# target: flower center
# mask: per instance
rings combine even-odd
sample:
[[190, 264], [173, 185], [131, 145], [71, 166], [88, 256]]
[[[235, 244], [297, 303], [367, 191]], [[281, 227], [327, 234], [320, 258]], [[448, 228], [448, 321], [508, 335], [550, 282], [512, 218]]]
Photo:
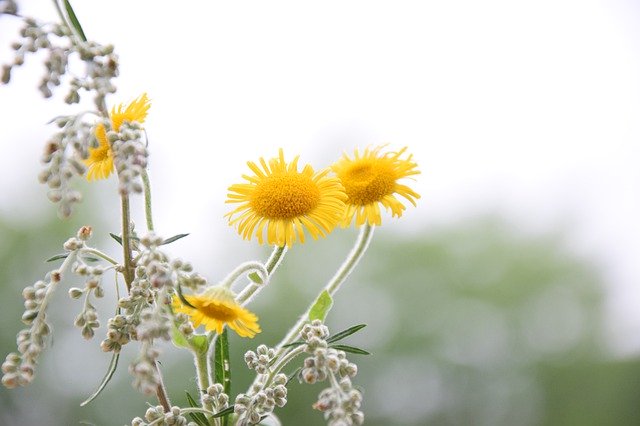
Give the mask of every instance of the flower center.
[[227, 306], [222, 303], [211, 302], [205, 305], [197, 306], [198, 310], [208, 317], [224, 322], [228, 322], [232, 321], [236, 319], [237, 315], [236, 311], [232, 308]]
[[348, 197], [348, 203], [355, 205], [365, 205], [380, 201], [384, 196], [392, 194], [395, 190], [396, 178], [393, 168], [386, 162], [378, 160], [374, 162], [370, 161], [356, 163], [351, 167], [339, 175]]
[[104, 161], [108, 159], [110, 153], [110, 149], [109, 145], [102, 145], [97, 148], [93, 149], [91, 152], [91, 157], [94, 161], [99, 162], [100, 162]]
[[264, 178], [257, 184], [250, 201], [252, 209], [259, 215], [271, 219], [290, 219], [310, 213], [318, 204], [320, 199], [320, 190], [310, 177], [299, 173], [282, 173], [284, 174], [271, 175]]

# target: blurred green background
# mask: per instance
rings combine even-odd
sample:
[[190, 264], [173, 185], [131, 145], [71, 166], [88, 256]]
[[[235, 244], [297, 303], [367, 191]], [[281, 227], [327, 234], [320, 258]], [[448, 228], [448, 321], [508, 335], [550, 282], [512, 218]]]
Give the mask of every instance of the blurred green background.
[[[369, 326], [345, 341], [373, 352], [371, 356], [350, 355], [360, 368], [354, 383], [363, 388], [366, 425], [640, 425], [640, 360], [614, 358], [604, 343], [603, 282], [590, 261], [570, 253], [562, 234], [526, 234], [498, 216], [489, 215], [446, 226], [415, 231], [410, 235], [394, 234], [394, 221], [387, 218], [374, 237], [370, 250], [338, 295], [327, 324], [335, 332], [361, 322]], [[147, 400], [132, 388], [127, 366], [137, 351], [135, 342], [127, 346], [112, 382], [97, 400], [83, 409], [78, 404], [90, 394], [103, 376], [110, 357], [98, 348], [115, 299], [108, 275], [104, 282], [108, 294], [98, 305], [103, 325], [94, 341], [85, 342], [71, 323], [80, 306], [65, 294], [71, 283], [63, 283], [55, 298], [49, 315], [54, 327], [52, 346], [43, 354], [32, 386], [14, 390], [0, 389], [0, 425], [122, 425], [145, 413]], [[251, 378], [241, 361], [243, 352], [262, 343], [274, 345], [344, 258], [356, 237], [356, 229], [336, 231], [326, 239], [294, 246], [272, 282], [251, 307], [259, 316], [264, 332], [251, 341], [231, 336], [234, 393], [246, 389]], [[0, 217], [0, 295], [2, 299], [0, 345], [3, 355], [15, 349], [15, 334], [21, 328], [22, 288], [41, 278], [49, 266], [42, 261], [60, 250], [60, 244], [91, 216], [86, 203], [71, 221], [24, 221]], [[166, 343], [160, 358], [173, 404], [186, 405], [185, 392], [197, 393], [190, 355]], [[276, 412], [286, 426], [303, 423], [309, 426], [325, 424], [320, 413], [310, 409], [322, 387], [294, 383], [290, 386], [288, 406]], [[240, 259], [267, 257], [268, 249], [218, 258], [199, 270], [213, 283]], [[117, 256], [117, 246], [107, 236], [117, 222], [113, 218], [94, 224], [94, 243]], [[255, 243], [217, 240], [232, 251], [255, 248]], [[174, 255], [192, 248], [187, 237], [166, 249]]]

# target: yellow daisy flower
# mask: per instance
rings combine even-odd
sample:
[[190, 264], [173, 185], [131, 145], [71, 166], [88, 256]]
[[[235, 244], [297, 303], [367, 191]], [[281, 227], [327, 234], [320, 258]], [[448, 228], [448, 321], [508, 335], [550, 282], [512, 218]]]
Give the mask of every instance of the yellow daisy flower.
[[252, 338], [261, 331], [258, 321], [258, 317], [253, 313], [236, 303], [234, 293], [229, 289], [219, 286], [209, 287], [204, 293], [193, 295], [185, 295], [184, 297], [194, 308], [188, 306], [182, 303], [178, 297], [174, 296], [172, 306], [175, 313], [182, 313], [187, 314], [195, 327], [203, 325], [207, 331], [215, 331], [219, 334], [223, 332], [223, 328], [226, 324], [240, 336]]
[[[87, 175], [87, 180], [106, 179], [113, 171], [114, 167], [113, 158], [113, 153], [110, 144], [107, 139], [106, 130], [103, 123], [99, 123], [96, 127], [95, 131], [95, 135], [99, 143], [98, 147], [89, 149], [89, 157], [84, 161], [88, 168]], [[150, 105], [146, 92], [125, 107], [121, 104], [116, 108], [112, 108], [110, 115], [112, 129], [117, 132], [124, 121], [142, 123], [145, 121]]]
[[260, 157], [260, 167], [251, 161], [247, 163], [254, 175], [242, 175], [249, 182], [230, 186], [227, 203], [241, 203], [236, 209], [225, 215], [229, 220], [230, 225], [237, 225], [238, 232], [245, 239], [251, 239], [252, 235], [257, 237], [259, 244], [263, 243], [263, 234], [266, 229], [268, 244], [291, 247], [297, 237], [303, 244], [305, 240], [304, 228], [315, 240], [319, 236], [325, 236], [339, 223], [344, 213], [346, 196], [339, 180], [335, 177], [328, 176], [330, 170], [326, 169], [316, 173], [310, 165], [305, 165], [302, 171], [298, 171], [298, 156], [290, 164], [285, 161], [283, 150], [279, 149], [279, 158], [272, 158], [268, 163]]
[[358, 228], [366, 222], [370, 225], [381, 225], [380, 205], [391, 211], [393, 216], [400, 217], [405, 209], [404, 205], [396, 198], [396, 194], [403, 197], [415, 206], [415, 200], [421, 196], [407, 186], [398, 182], [401, 179], [421, 173], [416, 169], [417, 164], [412, 161], [412, 154], [402, 160], [401, 155], [407, 150], [406, 146], [397, 152], [389, 152], [384, 154], [380, 152], [384, 146], [379, 146], [373, 149], [367, 148], [361, 156], [356, 148], [353, 160], [346, 153], [331, 167], [343, 184], [348, 197], [346, 213], [341, 223], [343, 227], [349, 226], [355, 215]]

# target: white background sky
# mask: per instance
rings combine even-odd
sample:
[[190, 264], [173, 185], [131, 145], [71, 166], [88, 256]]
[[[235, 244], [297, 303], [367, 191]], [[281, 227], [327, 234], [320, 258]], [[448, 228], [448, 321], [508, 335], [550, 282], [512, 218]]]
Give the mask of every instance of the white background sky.
[[[169, 2], [112, 0], [108, 2], [76, 1], [74, 6], [89, 38], [114, 44], [122, 62], [117, 94], [109, 102], [126, 102], [146, 91], [154, 102], [146, 124], [151, 146], [150, 172], [155, 190], [156, 221], [165, 235], [191, 231], [194, 244], [209, 244], [207, 237], [233, 233], [222, 218], [226, 188], [246, 172], [245, 161], [275, 155], [281, 146], [289, 158], [298, 154], [317, 168], [325, 167], [343, 151], [389, 141], [396, 149], [408, 144], [423, 172], [413, 187], [423, 196], [418, 209], [409, 209], [407, 217], [391, 226], [402, 233], [488, 212], [501, 212], [525, 231], [565, 230], [577, 252], [594, 257], [606, 273], [612, 342], [621, 352], [640, 351], [640, 132], [637, 117], [640, 111], [640, 5], [632, 0], [450, 1], [322, 1]], [[35, 182], [42, 145], [54, 128], [44, 125], [53, 116], [78, 110], [61, 106], [61, 95], [45, 102], [34, 88], [43, 71], [40, 59], [30, 58], [8, 87], [0, 87], [0, 210], [17, 218], [38, 215], [26, 198], [42, 197], [45, 191]], [[15, 39], [15, 20], [0, 17], [0, 63], [11, 61], [10, 42]], [[51, 1], [23, 1], [23, 13], [54, 20]], [[113, 188], [110, 182], [97, 184], [101, 188]]]

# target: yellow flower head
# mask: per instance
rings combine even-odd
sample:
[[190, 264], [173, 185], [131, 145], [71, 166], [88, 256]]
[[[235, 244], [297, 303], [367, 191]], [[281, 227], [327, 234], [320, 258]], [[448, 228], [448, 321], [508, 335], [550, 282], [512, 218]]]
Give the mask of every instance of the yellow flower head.
[[[112, 172], [114, 168], [113, 157], [113, 153], [110, 144], [107, 139], [106, 130], [103, 123], [99, 123], [96, 127], [95, 132], [95, 136], [99, 143], [98, 147], [89, 149], [89, 157], [84, 161], [88, 167], [87, 180], [106, 179]], [[121, 103], [117, 108], [113, 107], [110, 116], [113, 131], [119, 132], [121, 126], [124, 121], [143, 123], [150, 107], [150, 102], [146, 92], [125, 107]]]
[[175, 313], [182, 313], [187, 314], [195, 327], [203, 325], [207, 331], [215, 331], [219, 334], [222, 333], [225, 324], [235, 331], [239, 336], [253, 338], [256, 334], [262, 332], [258, 323], [258, 317], [253, 313], [237, 304], [235, 300], [235, 296], [232, 291], [224, 287], [218, 286], [208, 288], [204, 293], [193, 295], [185, 295], [184, 297], [188, 303], [192, 305], [195, 309], [183, 304], [177, 296], [174, 296], [172, 306]]
[[[298, 156], [289, 164], [285, 161], [283, 150], [279, 149], [279, 158], [272, 158], [268, 163], [260, 157], [260, 167], [251, 161], [247, 163], [254, 175], [242, 175], [249, 182], [230, 186], [227, 203], [241, 203], [236, 209], [225, 215], [229, 220], [230, 225], [237, 225], [238, 232], [246, 239], [251, 239], [252, 235], [256, 236], [259, 243], [263, 244], [263, 234], [266, 228], [268, 244], [291, 247], [298, 237], [301, 243], [305, 241], [304, 228], [315, 240], [319, 236], [325, 236], [339, 223], [344, 213], [346, 196], [338, 178], [328, 176], [329, 168], [316, 173], [310, 165], [305, 165], [302, 171], [298, 171]], [[235, 214], [240, 215], [232, 219]]]
[[361, 156], [356, 148], [353, 160], [346, 153], [331, 167], [341, 181], [348, 197], [346, 213], [341, 223], [343, 227], [349, 226], [355, 215], [358, 228], [366, 222], [370, 225], [381, 225], [380, 204], [391, 211], [393, 216], [401, 217], [405, 206], [396, 198], [396, 194], [403, 197], [415, 206], [415, 202], [420, 196], [406, 185], [400, 184], [398, 180], [421, 173], [416, 169], [417, 164], [412, 161], [412, 154], [402, 160], [401, 155], [406, 151], [406, 147], [397, 152], [381, 153], [383, 146], [379, 146], [374, 149], [367, 148]]

